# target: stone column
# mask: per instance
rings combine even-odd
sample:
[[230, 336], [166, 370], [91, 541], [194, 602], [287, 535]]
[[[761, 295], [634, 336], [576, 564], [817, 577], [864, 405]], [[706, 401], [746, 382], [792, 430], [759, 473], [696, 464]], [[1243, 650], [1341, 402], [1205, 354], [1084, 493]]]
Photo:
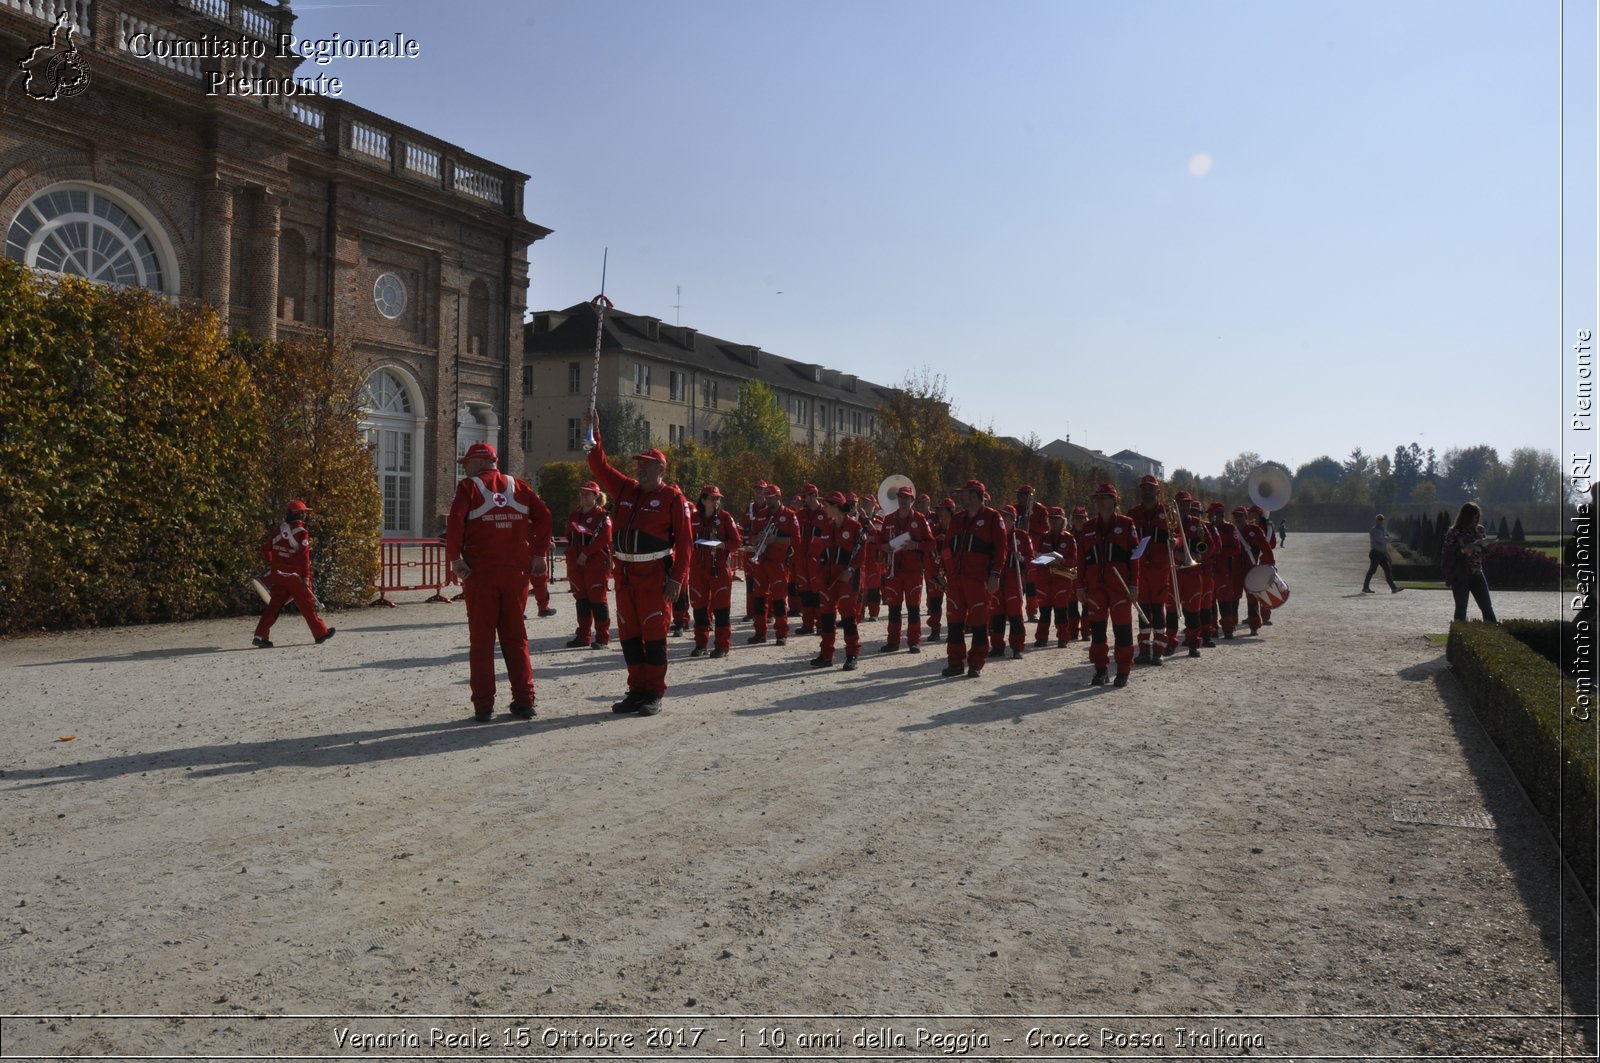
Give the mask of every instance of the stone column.
[[230, 298], [231, 238], [233, 219], [233, 191], [220, 180], [212, 179], [202, 187], [202, 263], [199, 290], [201, 299], [217, 308], [225, 321], [228, 316]]
[[256, 189], [253, 207], [253, 224], [249, 249], [252, 260], [248, 271], [251, 289], [250, 332], [256, 339], [271, 340], [276, 339], [277, 301], [279, 285], [279, 255], [281, 199], [264, 189]]

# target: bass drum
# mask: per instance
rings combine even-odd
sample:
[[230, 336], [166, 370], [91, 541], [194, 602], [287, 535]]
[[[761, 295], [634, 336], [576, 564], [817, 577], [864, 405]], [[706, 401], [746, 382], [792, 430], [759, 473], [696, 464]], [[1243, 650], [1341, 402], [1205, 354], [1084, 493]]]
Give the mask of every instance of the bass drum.
[[1279, 575], [1275, 566], [1268, 564], [1257, 564], [1245, 575], [1244, 584], [1246, 591], [1270, 608], [1275, 609], [1282, 607], [1290, 595], [1289, 587]]

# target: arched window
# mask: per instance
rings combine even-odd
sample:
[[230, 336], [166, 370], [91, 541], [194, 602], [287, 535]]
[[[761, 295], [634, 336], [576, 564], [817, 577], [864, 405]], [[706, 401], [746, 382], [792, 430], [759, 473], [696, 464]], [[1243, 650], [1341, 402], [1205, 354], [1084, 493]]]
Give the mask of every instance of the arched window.
[[84, 183], [54, 185], [33, 196], [11, 221], [6, 238], [6, 256], [38, 269], [83, 277], [95, 282], [142, 287], [164, 292], [176, 291], [176, 279], [166, 238], [138, 205], [110, 190]]
[[369, 376], [366, 387], [366, 409], [361, 426], [371, 448], [375, 472], [379, 481], [383, 518], [382, 530], [385, 536], [406, 537], [420, 535], [421, 479], [418, 460], [420, 415], [412, 390], [399, 374], [389, 369], [379, 369]]

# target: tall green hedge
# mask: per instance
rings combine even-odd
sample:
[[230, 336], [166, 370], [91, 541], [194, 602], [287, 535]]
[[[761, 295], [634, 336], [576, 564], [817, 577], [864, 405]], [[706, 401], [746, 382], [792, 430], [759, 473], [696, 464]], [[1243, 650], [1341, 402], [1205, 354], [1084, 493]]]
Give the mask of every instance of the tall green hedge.
[[1450, 661], [1468, 691], [1481, 723], [1504, 755], [1560, 845], [1571, 867], [1592, 900], [1596, 897], [1597, 805], [1596, 720], [1592, 707], [1584, 711], [1585, 720], [1571, 710], [1580, 705], [1577, 684], [1541, 654], [1517, 638], [1518, 634], [1541, 645], [1560, 637], [1560, 624], [1548, 622], [1551, 632], [1533, 633], [1538, 622], [1520, 622], [1516, 634], [1492, 624], [1453, 622], [1446, 650]]
[[[175, 620], [240, 611], [255, 602], [246, 577], [259, 567], [257, 548], [289, 497], [302, 497], [321, 513], [319, 550], [339, 560], [317, 572], [317, 590], [331, 604], [361, 600], [377, 573], [377, 489], [350, 405], [350, 387], [335, 402], [325, 383], [283, 371], [292, 345], [257, 345], [233, 340], [210, 308], [181, 308], [147, 291], [100, 286], [72, 277], [42, 275], [0, 257], [0, 632]], [[284, 425], [283, 408], [322, 405], [318, 446], [296, 449], [285, 441], [310, 429], [307, 421]], [[347, 358], [322, 348], [316, 357], [331, 365]]]

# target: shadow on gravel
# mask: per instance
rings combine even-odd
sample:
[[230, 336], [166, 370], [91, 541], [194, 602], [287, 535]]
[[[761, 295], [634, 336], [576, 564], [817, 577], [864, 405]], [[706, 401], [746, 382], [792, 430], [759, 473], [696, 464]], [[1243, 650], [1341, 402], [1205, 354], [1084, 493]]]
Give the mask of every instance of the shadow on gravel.
[[230, 647], [196, 647], [146, 650], [122, 654], [24, 663], [18, 667], [40, 667], [64, 665], [110, 663], [131, 663], [147, 661], [156, 661], [219, 653], [244, 652], [267, 652], [250, 645]]
[[250, 742], [206, 745], [118, 756], [42, 768], [24, 768], [5, 771], [0, 783], [4, 790], [24, 790], [67, 783], [100, 781], [148, 771], [178, 771], [188, 779], [247, 773], [274, 768], [327, 768], [454, 752], [620, 717], [606, 709], [592, 714], [520, 721], [502, 712], [488, 723], [473, 723], [469, 717], [417, 725]]
[[1095, 697], [1127, 698], [1130, 691], [1109, 686], [1101, 687], [1088, 686], [1088, 677], [1093, 674], [1092, 668], [1083, 668], [1081, 677], [1068, 672], [1073, 681], [1069, 687], [1063, 688], [1063, 675], [1038, 678], [997, 687], [985, 701], [936, 714], [923, 722], [901, 726], [900, 730], [906, 732], [924, 731], [951, 725], [975, 725], [1004, 722], [1018, 723], [1026, 715], [1062, 709]]
[[[1429, 669], [1484, 805], [1498, 825], [1494, 833], [1504, 864], [1510, 871], [1527, 910], [1539, 928], [1541, 941], [1554, 961], [1551, 976], [1560, 980], [1569, 1007], [1583, 1015], [1595, 1006], [1600, 985], [1595, 945], [1596, 911], [1568, 871], [1539, 814], [1473, 712], [1469, 696], [1441, 656], [1440, 661], [1404, 669], [1401, 673]], [[1595, 1051], [1597, 1040], [1595, 1020], [1572, 1020], [1582, 1031], [1590, 1052]]]

